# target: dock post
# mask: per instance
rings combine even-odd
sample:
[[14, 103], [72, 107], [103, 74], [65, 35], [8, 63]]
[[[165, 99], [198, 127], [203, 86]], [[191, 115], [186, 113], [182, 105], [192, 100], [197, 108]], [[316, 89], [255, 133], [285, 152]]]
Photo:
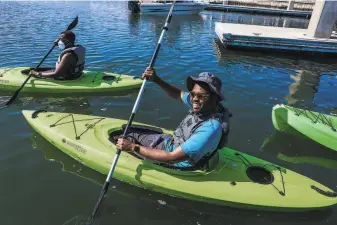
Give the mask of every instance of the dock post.
[[310, 21], [306, 35], [309, 37], [321, 38], [325, 38], [329, 39], [332, 33], [332, 31], [333, 27], [337, 20], [337, 1], [321, 0], [320, 1], [316, 1], [315, 4]]
[[229, 1], [230, 0], [223, 0], [223, 5], [228, 5]]
[[289, 0], [289, 1], [288, 5], [287, 10], [293, 10], [295, 1], [293, 0]]

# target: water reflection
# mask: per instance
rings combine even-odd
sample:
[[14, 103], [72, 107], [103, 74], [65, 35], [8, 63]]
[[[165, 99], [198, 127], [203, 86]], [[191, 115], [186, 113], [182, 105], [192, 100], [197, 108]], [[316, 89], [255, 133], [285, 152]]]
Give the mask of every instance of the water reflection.
[[104, 176], [93, 170], [81, 164], [65, 154], [43, 138], [42, 136], [35, 131], [31, 134], [32, 147], [39, 150], [43, 152], [45, 159], [51, 162], [61, 163], [62, 167], [62, 171], [67, 172], [88, 180], [101, 186], [104, 182]]
[[[278, 86], [283, 89], [278, 89], [278, 93], [285, 92], [285, 87], [286, 85], [288, 90], [283, 94], [287, 104], [297, 107], [303, 107], [309, 109], [316, 107], [316, 102], [324, 100], [326, 105], [333, 94], [331, 92], [331, 86], [337, 85], [335, 81], [332, 77], [337, 77], [336, 64], [334, 60], [328, 58], [324, 59], [317, 57], [302, 57], [290, 54], [275, 53], [271, 52], [267, 54], [261, 52], [247, 51], [241, 50], [241, 51], [226, 49], [217, 38], [214, 41], [214, 47], [215, 53], [218, 59], [218, 64], [227, 67], [229, 63], [241, 64], [242, 71], [247, 70], [247, 72], [253, 76], [258, 76], [271, 86]], [[323, 75], [326, 80], [324, 85], [319, 85]], [[321, 89], [323, 97], [321, 96], [317, 99], [316, 95]], [[330, 88], [330, 92], [326, 91]], [[331, 106], [336, 108], [336, 105]]]
[[39, 109], [44, 109], [48, 111], [54, 111], [70, 113], [84, 114], [88, 114], [88, 115], [92, 114], [92, 111], [88, 97], [62, 97], [64, 98], [56, 97], [45, 97], [35, 96], [34, 100], [35, 102], [34, 103], [39, 106]]
[[318, 91], [318, 87], [320, 80], [320, 75], [315, 72], [311, 71], [303, 70], [297, 70], [295, 75], [290, 75], [290, 77], [293, 81], [293, 82], [289, 87], [289, 94], [285, 97], [287, 100], [289, 105], [297, 107], [306, 106], [310, 108], [311, 108], [310, 105], [314, 104], [313, 100], [314, 100], [315, 95]]
[[140, 23], [141, 19], [141, 15], [137, 13], [138, 14], [129, 13], [128, 18], [129, 24], [128, 22], [129, 26], [129, 30], [130, 34], [137, 36], [140, 34], [140, 31], [141, 27], [140, 29], [141, 24]]
[[227, 12], [214, 12], [206, 11], [201, 14], [204, 20], [211, 20], [219, 22], [229, 23], [242, 24], [254, 25], [269, 26], [280, 27], [297, 28], [301, 28], [306, 29], [308, 26], [310, 20], [303, 18], [298, 18], [279, 16], [262, 15], [256, 14], [239, 13]]
[[[165, 37], [169, 44], [173, 44], [178, 42], [179, 40], [184, 39], [185, 31], [190, 31], [192, 34], [191, 35], [195, 34], [196, 39], [198, 34], [203, 30], [202, 26], [197, 26], [203, 23], [202, 17], [199, 15], [174, 15], [169, 26], [169, 29]], [[145, 39], [148, 34], [155, 34], [158, 38], [162, 32], [162, 28], [165, 24], [166, 16], [158, 15], [140, 15], [142, 16], [130, 14], [129, 16], [130, 28], [131, 33], [138, 35], [142, 38], [143, 36]], [[146, 26], [146, 33], [144, 29], [140, 30], [140, 27], [143, 27]], [[142, 31], [143, 33], [139, 32]]]
[[260, 149], [263, 153], [275, 155], [279, 159], [286, 162], [300, 164], [308, 164], [325, 168], [337, 170], [337, 152], [336, 152], [309, 139], [300, 133], [293, 129], [291, 129], [290, 133], [286, 134], [287, 133], [276, 132], [270, 136], [265, 139]]

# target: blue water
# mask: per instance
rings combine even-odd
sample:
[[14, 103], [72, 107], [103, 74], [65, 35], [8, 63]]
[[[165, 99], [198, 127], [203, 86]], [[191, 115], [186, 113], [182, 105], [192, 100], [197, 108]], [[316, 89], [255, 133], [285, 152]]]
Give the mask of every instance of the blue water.
[[[307, 28], [309, 21], [305, 19], [212, 12], [207, 12], [193, 16], [174, 16], [155, 66], [160, 77], [184, 89], [186, 77], [206, 70], [222, 78], [226, 100], [226, 104], [233, 114], [230, 138], [227, 146], [281, 165], [316, 180], [337, 191], [337, 153], [307, 139], [294, 137], [276, 132], [271, 121], [271, 109], [275, 104], [282, 103], [335, 115], [337, 114], [337, 64], [335, 59], [318, 57], [228, 50], [221, 46], [214, 31], [214, 23], [218, 21], [275, 26], [283, 26], [285, 19], [288, 27]], [[123, 96], [46, 96], [21, 94], [18, 100], [9, 107], [0, 111], [1, 140], [0, 157], [0, 224], [84, 224], [84, 219], [89, 216], [105, 177], [79, 164], [63, 154], [33, 131], [21, 114], [21, 110], [47, 108], [51, 111], [72, 112], [128, 119], [138, 92], [133, 92]], [[0, 67], [35, 66], [46, 53], [60, 33], [78, 15], [80, 21], [74, 30], [78, 42], [87, 48], [87, 69], [138, 75], [148, 66], [166, 16], [130, 15], [125, 2], [0, 2]], [[114, 180], [95, 224], [222, 224], [337, 224], [337, 207], [327, 211], [310, 213], [273, 213], [232, 209], [182, 200], [140, 189]], [[148, 84], [136, 116], [136, 121], [174, 129], [186, 113], [185, 106], [167, 97], [156, 85]], [[276, 157], [280, 153], [289, 156], [309, 156], [315, 159], [316, 164], [287, 162]], [[60, 51], [55, 49], [43, 66], [53, 66]], [[271, 141], [261, 152], [260, 147], [268, 137]], [[324, 158], [332, 160], [332, 167], [321, 163]], [[1, 93], [2, 99], [10, 93]]]

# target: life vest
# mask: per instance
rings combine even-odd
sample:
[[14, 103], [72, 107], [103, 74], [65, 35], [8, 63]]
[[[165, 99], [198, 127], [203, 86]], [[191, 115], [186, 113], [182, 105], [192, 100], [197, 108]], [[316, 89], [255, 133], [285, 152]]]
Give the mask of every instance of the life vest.
[[188, 139], [189, 139], [196, 129], [200, 127], [203, 123], [211, 119], [214, 119], [220, 122], [222, 130], [222, 135], [221, 140], [219, 143], [218, 148], [223, 148], [226, 143], [227, 139], [227, 135], [229, 131], [229, 119], [230, 115], [229, 111], [225, 107], [220, 104], [216, 108], [215, 112], [206, 114], [194, 113], [191, 109], [189, 112], [174, 132], [174, 142], [176, 146], [178, 146], [182, 144]]
[[72, 53], [77, 59], [77, 61], [76, 66], [73, 67], [68, 70], [67, 73], [68, 76], [63, 78], [63, 76], [61, 79], [71, 80], [79, 78], [82, 74], [84, 69], [85, 61], [85, 57], [86, 49], [81, 45], [75, 45], [74, 47], [68, 48], [61, 52], [60, 56], [58, 58], [58, 62], [57, 60], [56, 67], [60, 63], [63, 56], [67, 53]]
[[218, 150], [226, 146], [228, 140], [229, 128], [229, 118], [233, 115], [223, 105], [219, 104], [216, 109], [213, 113], [204, 114], [194, 113], [191, 109], [183, 120], [173, 134], [173, 139], [176, 146], [183, 144], [187, 139], [191, 137], [195, 130], [201, 126], [205, 122], [211, 119], [214, 119], [220, 122], [222, 130], [222, 135], [217, 147], [213, 152], [210, 152], [203, 156], [196, 164], [191, 167], [182, 169], [187, 170], [194, 170], [203, 168], [208, 167], [205, 169], [212, 169], [209, 167], [214, 167], [217, 163], [218, 157], [217, 150]]

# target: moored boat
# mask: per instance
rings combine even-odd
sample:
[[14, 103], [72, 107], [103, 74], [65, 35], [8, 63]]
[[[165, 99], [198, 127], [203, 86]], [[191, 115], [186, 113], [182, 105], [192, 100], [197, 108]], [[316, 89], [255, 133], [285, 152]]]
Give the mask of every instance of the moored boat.
[[[172, 4], [172, 1], [129, 1], [128, 3], [128, 7], [130, 11], [134, 13], [149, 14], [158, 14], [156, 15], [164, 14], [166, 15], [169, 11]], [[173, 11], [173, 15], [180, 14], [198, 14], [208, 6], [208, 5], [209, 4], [198, 1], [176, 1]]]

